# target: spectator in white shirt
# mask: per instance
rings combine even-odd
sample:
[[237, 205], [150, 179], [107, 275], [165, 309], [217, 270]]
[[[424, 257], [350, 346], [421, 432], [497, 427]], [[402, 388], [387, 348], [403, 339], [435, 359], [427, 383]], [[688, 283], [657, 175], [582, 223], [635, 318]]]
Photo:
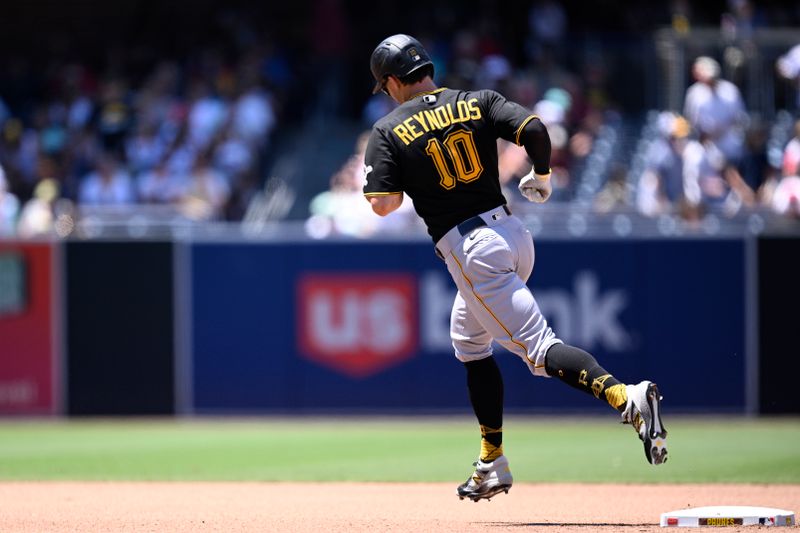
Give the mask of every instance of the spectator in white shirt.
[[744, 154], [745, 129], [748, 117], [740, 91], [733, 83], [720, 78], [720, 64], [715, 60], [706, 56], [700, 56], [694, 61], [692, 73], [696, 82], [689, 87], [686, 93], [684, 108], [684, 115], [697, 132], [711, 141], [724, 156], [727, 164], [738, 165]]
[[797, 44], [787, 51], [784, 55], [780, 56], [776, 62], [776, 68], [780, 77], [790, 82], [793, 86], [795, 100], [792, 104], [795, 110], [800, 110], [800, 44]]
[[[646, 156], [646, 168], [637, 184], [635, 202], [637, 209], [646, 216], [656, 216], [669, 212], [682, 205], [685, 199], [684, 186], [684, 151], [689, 141], [690, 125], [686, 119], [671, 112], [665, 111], [660, 114], [658, 122], [659, 137], [651, 144]], [[699, 200], [699, 194], [695, 189], [694, 193], [695, 203]]]
[[18, 198], [8, 190], [8, 186], [4, 171], [2, 166], [0, 166], [0, 236], [14, 235], [17, 216], [19, 212], [20, 204]]
[[202, 79], [194, 82], [192, 98], [188, 116], [189, 140], [195, 149], [203, 149], [210, 145], [218, 131], [224, 124], [227, 118], [229, 109], [225, 102], [214, 94], [210, 87]]
[[187, 175], [171, 173], [165, 158], [154, 167], [148, 171], [141, 174], [136, 178], [136, 183], [139, 201], [145, 204], [172, 204], [178, 202], [183, 196], [187, 187]]
[[276, 118], [269, 93], [260, 86], [257, 82], [253, 81], [234, 104], [232, 112], [232, 128], [235, 136], [247, 143], [251, 148], [259, 148], [267, 143], [270, 134], [275, 126]]
[[55, 204], [60, 194], [60, 187], [56, 179], [51, 177], [46, 177], [37, 184], [33, 192], [33, 196], [27, 201], [20, 212], [17, 224], [17, 235], [23, 238], [30, 238], [50, 234], [54, 228], [55, 216]]
[[84, 177], [79, 186], [79, 203], [86, 205], [124, 205], [134, 203], [135, 197], [131, 179], [128, 173], [120, 166], [115, 158], [109, 154], [103, 154], [99, 159], [94, 170]]
[[755, 202], [755, 193], [746, 183], [734, 166], [726, 163], [724, 155], [708, 136], [701, 134], [699, 139], [690, 141], [686, 146], [683, 152], [683, 175], [684, 191], [687, 201], [694, 206], [701, 206], [716, 210], [727, 216], [735, 215], [744, 206], [752, 206]]

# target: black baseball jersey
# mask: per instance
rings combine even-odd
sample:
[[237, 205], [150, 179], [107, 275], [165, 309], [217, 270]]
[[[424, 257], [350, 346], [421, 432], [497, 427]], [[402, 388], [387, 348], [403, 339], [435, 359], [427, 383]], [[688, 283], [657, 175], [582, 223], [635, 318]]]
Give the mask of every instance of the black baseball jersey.
[[492, 90], [462, 91], [441, 88], [431, 92], [416, 95], [376, 122], [371, 133], [365, 156], [366, 183], [363, 190], [366, 196], [406, 193], [412, 199], [415, 210], [424, 221], [435, 243], [451, 228], [471, 217], [506, 203], [499, 181], [497, 139], [503, 139], [520, 144], [519, 136], [526, 124], [535, 117], [526, 109]]

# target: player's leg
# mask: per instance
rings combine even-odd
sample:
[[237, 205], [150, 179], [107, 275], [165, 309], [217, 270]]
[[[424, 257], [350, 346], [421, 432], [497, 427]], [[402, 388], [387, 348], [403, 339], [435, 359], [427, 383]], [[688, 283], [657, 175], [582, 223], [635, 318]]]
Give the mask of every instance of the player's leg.
[[502, 437], [503, 431], [503, 380], [493, 355], [484, 359], [465, 363], [470, 401], [480, 426], [481, 438], [481, 448], [479, 459], [484, 462], [492, 462], [503, 453]]
[[606, 402], [621, 413], [625, 409], [627, 402], [626, 387], [602, 367], [592, 355], [581, 349], [563, 343], [554, 345], [547, 351], [545, 359], [545, 369], [548, 375], [554, 377], [571, 386]]
[[661, 464], [667, 460], [667, 452], [666, 443], [667, 431], [661, 420], [660, 411], [661, 396], [656, 385], [647, 380], [635, 385], [626, 385], [620, 382], [604, 369], [590, 353], [566, 344], [556, 344], [549, 348], [545, 357], [545, 368], [548, 375], [554, 377], [571, 386], [606, 402], [621, 413], [623, 422], [632, 424], [643, 443], [645, 454], [651, 464]]
[[491, 497], [500, 492], [507, 492], [513, 482], [507, 460], [503, 455], [502, 437], [503, 415], [503, 383], [500, 371], [492, 354], [492, 338], [469, 310], [461, 294], [457, 292], [451, 316], [451, 336], [456, 357], [464, 363], [470, 401], [479, 424], [481, 436], [481, 448], [475, 470], [468, 480], [458, 487], [457, 494], [462, 498], [467, 497], [474, 500]]
[[517, 219], [511, 218], [505, 224], [478, 230], [465, 239], [457, 249], [453, 249], [446, 261], [449, 270], [470, 311], [496, 342], [526, 361], [535, 375], [546, 376], [544, 365], [545, 353], [550, 346], [561, 342], [549, 327], [524, 279], [530, 274], [533, 263], [533, 248], [529, 233]]
[[523, 358], [535, 375], [556, 377], [579, 389], [596, 396], [623, 413], [623, 421], [633, 424], [645, 446], [646, 456], [651, 463], [659, 464], [666, 459], [665, 437], [667, 433], [660, 420], [660, 396], [655, 385], [647, 381], [634, 385], [623, 385], [597, 363], [593, 356], [574, 347], [564, 346], [548, 325], [525, 281], [532, 270], [534, 256], [532, 240], [520, 222], [512, 218], [508, 223], [479, 231], [471, 246], [468, 237], [461, 247], [452, 251], [447, 263], [452, 276], [464, 298], [467, 306], [492, 337], [510, 351]]
[[467, 385], [471, 405], [481, 428], [481, 450], [479, 458], [489, 463], [502, 453], [503, 387], [502, 377], [492, 354], [491, 336], [468, 309], [462, 296], [459, 291], [456, 295], [451, 314], [451, 335], [456, 358], [465, 364]]

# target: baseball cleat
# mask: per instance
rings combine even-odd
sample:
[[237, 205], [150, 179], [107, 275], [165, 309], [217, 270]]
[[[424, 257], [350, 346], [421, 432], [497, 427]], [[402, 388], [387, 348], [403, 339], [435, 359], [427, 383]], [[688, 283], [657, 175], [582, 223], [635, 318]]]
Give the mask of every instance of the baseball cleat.
[[457, 494], [461, 500], [468, 498], [475, 502], [481, 499], [488, 499], [502, 492], [507, 493], [511, 487], [513, 480], [506, 457], [502, 455], [491, 462], [486, 463], [479, 460], [473, 464], [476, 468], [471, 477], [457, 488]]
[[622, 415], [622, 423], [633, 425], [644, 445], [645, 455], [651, 464], [658, 465], [667, 461], [667, 450], [666, 443], [667, 431], [661, 420], [661, 396], [656, 385], [649, 381], [643, 381], [636, 385], [626, 385], [628, 400], [626, 407]]

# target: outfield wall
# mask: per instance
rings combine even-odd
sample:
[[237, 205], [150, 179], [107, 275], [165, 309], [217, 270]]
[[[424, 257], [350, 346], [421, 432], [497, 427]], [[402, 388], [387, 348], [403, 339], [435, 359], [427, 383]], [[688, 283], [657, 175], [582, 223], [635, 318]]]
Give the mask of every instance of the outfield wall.
[[73, 241], [66, 244], [63, 267], [65, 272], [65, 344], [67, 353], [65, 383], [68, 391], [67, 412], [76, 415], [151, 415], [168, 414], [174, 411], [174, 348], [173, 277], [180, 275], [173, 267], [173, 244], [169, 242], [121, 242]]
[[[426, 243], [365, 243], [331, 244], [296, 244], [198, 243], [192, 247], [192, 408], [197, 412], [239, 412], [251, 410], [396, 409], [468, 409], [463, 368], [453, 357], [448, 332], [449, 313], [456, 292], [443, 264]], [[530, 284], [546, 317], [564, 340], [589, 350], [621, 379], [633, 382], [648, 376], [657, 379], [673, 408], [745, 411], [745, 243], [736, 240], [618, 241], [602, 242], [543, 241], [537, 244], [537, 261]], [[541, 411], [590, 409], [601, 405], [552, 380], [534, 379], [520, 360], [506, 352], [498, 355], [506, 380], [506, 404], [513, 409]]]
[[50, 415], [61, 411], [63, 394], [60, 382], [61, 375], [59, 363], [63, 354], [60, 333], [60, 322], [61, 316], [58, 293], [61, 280], [57, 260], [58, 248], [47, 242], [0, 242], [0, 415]]
[[[49, 250], [56, 286], [44, 287], [39, 278], [0, 271], [0, 303], [22, 294], [45, 291], [52, 297], [43, 314], [30, 303], [0, 316], [0, 409], [1, 413], [96, 415], [189, 413], [210, 414], [469, 411], [464, 372], [452, 355], [447, 326], [455, 287], [427, 241], [282, 241], [181, 239], [156, 241], [73, 241], [39, 244]], [[800, 239], [713, 239], [617, 239], [536, 240], [536, 266], [529, 284], [554, 329], [566, 341], [592, 351], [605, 366], [622, 380], [657, 379], [671, 409], [683, 412], [800, 412], [796, 396], [780, 385], [796, 374], [793, 311], [777, 312], [776, 303], [800, 291], [786, 282]], [[498, 348], [498, 359], [506, 380], [506, 405], [515, 412], [587, 412], [601, 410], [603, 405], [552, 380], [531, 377], [521, 360]], [[38, 401], [20, 402], [8, 383], [37, 383]], [[0, 254], [25, 254], [31, 243], [4, 243]], [[35, 325], [28, 338], [19, 337], [21, 317]], [[51, 339], [50, 350], [37, 348]], [[49, 361], [41, 369], [31, 361]]]
[[800, 374], [800, 239], [783, 237], [765, 237], [758, 241], [758, 256], [755, 262], [757, 286], [756, 290], [759, 312], [755, 318], [758, 332], [757, 351], [760, 355], [757, 371], [759, 378], [758, 403], [760, 412], [770, 414], [800, 413], [800, 397], [797, 393], [797, 378]]

